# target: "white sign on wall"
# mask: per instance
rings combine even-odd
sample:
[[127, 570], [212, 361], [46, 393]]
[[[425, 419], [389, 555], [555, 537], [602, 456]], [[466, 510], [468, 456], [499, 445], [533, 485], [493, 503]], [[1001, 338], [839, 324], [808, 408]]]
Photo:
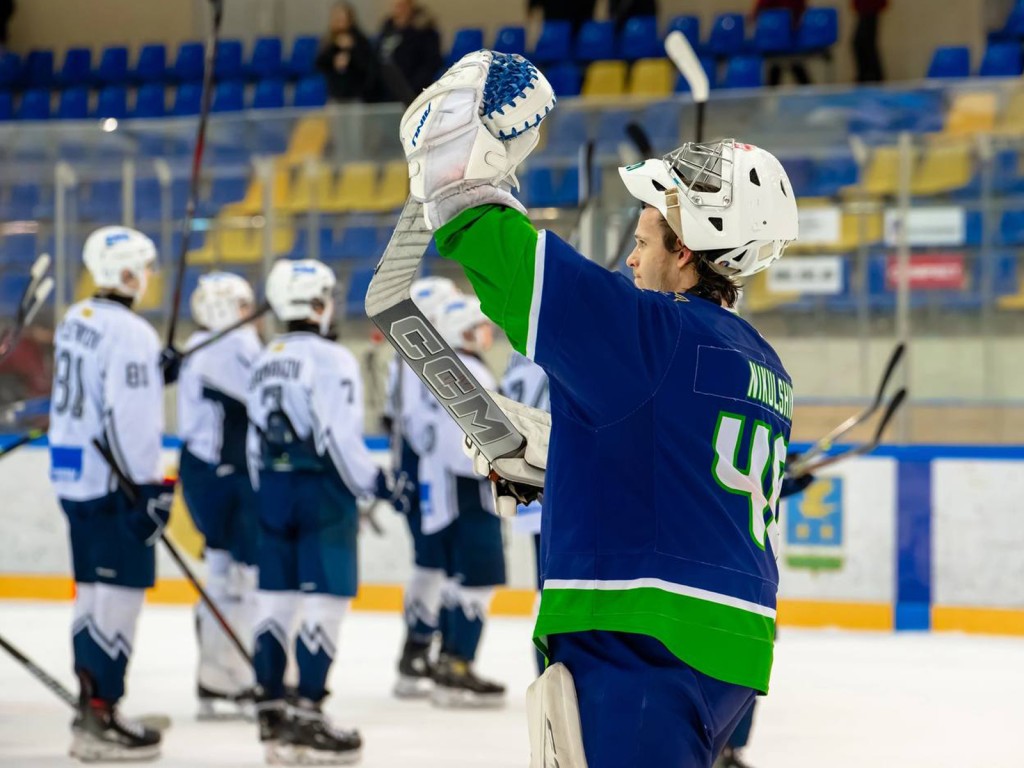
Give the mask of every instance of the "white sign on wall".
[[767, 287], [770, 292], [780, 293], [795, 292], [814, 295], [837, 295], [844, 291], [844, 281], [843, 258], [839, 256], [829, 256], [800, 256], [778, 261], [767, 273]]
[[836, 206], [802, 207], [798, 209], [799, 233], [799, 240], [800, 244], [821, 245], [830, 245], [838, 243], [841, 239], [841, 210]]
[[[906, 219], [908, 244], [912, 246], [955, 246], [964, 245], [966, 238], [966, 215], [963, 207], [953, 206], [934, 207], [910, 209]], [[898, 210], [890, 209], [885, 211], [884, 220], [884, 243], [889, 246], [899, 245], [899, 230], [903, 220]]]

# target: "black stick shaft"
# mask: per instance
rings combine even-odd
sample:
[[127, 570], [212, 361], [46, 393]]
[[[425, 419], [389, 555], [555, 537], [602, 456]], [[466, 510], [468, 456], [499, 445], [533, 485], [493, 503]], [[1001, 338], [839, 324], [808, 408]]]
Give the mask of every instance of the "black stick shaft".
[[706, 102], [701, 101], [696, 103], [696, 142], [700, 143], [704, 140], [704, 135], [706, 107]]
[[[214, 602], [209, 596], [178, 550], [165, 534], [161, 533], [160, 539], [187, 579], [196, 590], [205, 604], [235, 648], [249, 664], [253, 666], [252, 656], [241, 642], [233, 629]], [[94, 438], [93, 444], [106, 461], [117, 478], [121, 488], [133, 505], [138, 502], [138, 489], [117, 463], [107, 448]]]
[[212, 22], [209, 35], [205, 45], [204, 70], [200, 113], [196, 141], [193, 153], [191, 170], [189, 194], [186, 207], [182, 236], [182, 241], [175, 280], [167, 342], [168, 347], [173, 347], [174, 338], [178, 319], [191, 235], [192, 225], [196, 210], [200, 178], [200, 172], [205, 146], [206, 133], [212, 99], [215, 57], [223, 14], [223, 0], [210, 0], [212, 12]]
[[250, 314], [225, 328], [212, 335], [203, 341], [183, 351], [182, 356], [183, 359], [200, 350], [214, 343], [235, 330], [245, 325], [254, 321], [271, 310], [270, 304], [265, 302]]
[[0, 646], [42, 683], [66, 703], [74, 709], [78, 704], [77, 698], [57, 680], [37, 665], [23, 653], [0, 635]]

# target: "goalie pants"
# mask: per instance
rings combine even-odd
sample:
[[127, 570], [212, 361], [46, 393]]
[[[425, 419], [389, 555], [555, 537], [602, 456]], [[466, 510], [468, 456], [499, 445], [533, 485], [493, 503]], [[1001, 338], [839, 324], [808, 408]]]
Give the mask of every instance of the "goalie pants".
[[182, 450], [180, 462], [180, 477], [184, 499], [196, 527], [204, 535], [206, 548], [230, 552], [233, 562], [251, 565], [256, 562], [258, 522], [257, 501], [246, 468], [221, 467], [203, 462], [186, 449]]
[[127, 526], [128, 515], [138, 514], [121, 492], [83, 501], [59, 500], [67, 519], [76, 592], [72, 630], [74, 665], [76, 674], [89, 676], [95, 697], [113, 703], [124, 696], [126, 671], [131, 654], [137, 620], [146, 588], [153, 586], [155, 578], [155, 554], [153, 546], [146, 545]]
[[565, 664], [575, 680], [584, 747], [589, 768], [709, 768], [753, 700], [755, 691], [706, 676], [678, 659], [657, 640], [646, 635], [601, 631], [549, 635], [549, 660]]

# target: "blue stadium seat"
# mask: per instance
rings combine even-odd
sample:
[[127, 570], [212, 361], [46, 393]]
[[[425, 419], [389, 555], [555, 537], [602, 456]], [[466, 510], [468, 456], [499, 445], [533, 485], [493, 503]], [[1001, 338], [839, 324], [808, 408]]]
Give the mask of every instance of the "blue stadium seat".
[[646, 128], [650, 140], [657, 151], [663, 151], [677, 147], [681, 142], [680, 138], [681, 130], [681, 106], [679, 100], [671, 99], [652, 103], [643, 110], [638, 123]]
[[182, 83], [202, 80], [204, 68], [204, 48], [201, 42], [185, 42], [180, 45], [171, 73], [173, 79]]
[[810, 187], [805, 194], [809, 196], [819, 196], [828, 197], [837, 195], [842, 188], [857, 183], [859, 170], [855, 159], [850, 155], [840, 155], [819, 160], [815, 164], [811, 176]]
[[793, 15], [789, 9], [769, 9], [760, 12], [756, 18], [753, 42], [754, 48], [761, 53], [765, 54], [790, 52], [794, 47]]
[[1002, 77], [1013, 77], [1020, 76], [1024, 70], [1024, 61], [1021, 44], [1016, 42], [993, 42], [987, 46], [979, 73], [981, 76]]
[[96, 110], [92, 113], [94, 117], [103, 118], [113, 118], [122, 119], [128, 117], [127, 100], [127, 88], [122, 85], [112, 85], [103, 88], [99, 93]]
[[525, 56], [526, 45], [525, 30], [522, 26], [507, 26], [500, 29], [496, 36], [493, 49], [500, 52], [510, 54], [516, 54]]
[[737, 55], [743, 51], [745, 38], [745, 27], [743, 14], [735, 13], [719, 14], [714, 20], [709, 38], [707, 42], [707, 52], [715, 56], [726, 57]]
[[1007, 19], [1006, 23], [1002, 31], [1004, 36], [1016, 38], [1024, 38], [1024, 0], [1018, 0]]
[[214, 65], [214, 77], [220, 81], [228, 81], [240, 79], [244, 76], [243, 63], [243, 50], [241, 41], [236, 39], [226, 39], [218, 42], [215, 54]]
[[313, 75], [300, 80], [296, 85], [294, 97], [294, 106], [300, 108], [316, 108], [325, 106], [327, 101], [327, 89], [325, 79], [320, 75]]
[[9, 220], [24, 220], [34, 218], [35, 210], [40, 203], [41, 195], [40, 186], [36, 184], [22, 183], [11, 184], [9, 195], [9, 199], [0, 206], [0, 219]]
[[544, 68], [544, 73], [552, 87], [557, 97], [562, 98], [580, 95], [582, 83], [582, 75], [579, 67], [571, 62], [564, 62]]
[[532, 62], [539, 65], [549, 64], [568, 60], [571, 56], [572, 34], [572, 26], [570, 21], [544, 21], [536, 46], [529, 58]]
[[52, 50], [33, 50], [28, 53], [25, 63], [24, 76], [24, 87], [29, 89], [50, 88], [54, 81], [54, 54]]
[[299, 79], [307, 76], [315, 71], [315, 61], [319, 46], [319, 39], [314, 36], [300, 36], [295, 39], [289, 59], [285, 68], [288, 78]]
[[254, 46], [252, 56], [247, 68], [248, 77], [255, 80], [263, 80], [280, 78], [283, 74], [282, 47], [282, 40], [278, 37], [262, 37], [257, 40]]
[[581, 142], [588, 138], [587, 114], [579, 109], [565, 110], [556, 109], [545, 122], [547, 124], [546, 141], [542, 154], [553, 154], [563, 156], [575, 157]]
[[57, 114], [57, 119], [85, 119], [89, 113], [89, 90], [84, 87], [68, 88], [61, 92]]
[[0, 121], [7, 121], [13, 119], [14, 115], [13, 96], [10, 92], [0, 92]]
[[249, 181], [245, 175], [219, 175], [214, 178], [211, 187], [209, 201], [214, 208], [218, 209], [228, 204], [242, 200], [245, 196]]
[[664, 49], [658, 33], [658, 24], [656, 16], [643, 16], [628, 19], [621, 33], [619, 54], [624, 60], [633, 61], [643, 58], [659, 58], [665, 55]]
[[[312, 258], [311, 246], [309, 241], [308, 232], [305, 227], [299, 227], [296, 232], [296, 238], [288, 258], [295, 259]], [[319, 249], [319, 256], [321, 260], [329, 259], [333, 242], [333, 229], [329, 227], [321, 227], [319, 231], [318, 243]]]
[[164, 81], [167, 75], [167, 53], [166, 46], [162, 44], [146, 44], [141, 48], [135, 68], [131, 72], [132, 80], [139, 84]]
[[106, 47], [102, 52], [99, 65], [95, 73], [94, 79], [101, 85], [122, 85], [128, 80], [128, 49], [123, 46]]
[[[701, 55], [699, 59], [708, 77], [710, 88], [715, 88], [719, 86], [717, 77], [718, 65], [716, 59], [712, 56], [708, 55]], [[691, 90], [688, 81], [680, 74], [677, 78], [674, 90], [677, 93], [687, 93]]]
[[449, 52], [447, 61], [450, 65], [462, 57], [467, 54], [483, 48], [483, 33], [482, 29], [476, 28], [463, 28], [456, 31], [453, 39], [452, 46]]
[[0, 262], [9, 266], [20, 266], [29, 267], [38, 255], [36, 234], [9, 234], [0, 239]]
[[199, 114], [201, 106], [202, 90], [202, 84], [198, 82], [185, 82], [178, 86], [171, 111], [169, 115], [176, 116], [189, 116]]
[[832, 47], [838, 42], [838, 13], [835, 8], [819, 7], [811, 7], [806, 10], [801, 18], [797, 32], [796, 43], [797, 49], [802, 52], [824, 51]]
[[20, 57], [16, 54], [10, 52], [6, 52], [0, 55], [0, 91], [7, 90], [11, 90], [19, 86], [22, 78], [22, 63]]
[[966, 46], [940, 46], [935, 49], [927, 74], [927, 78], [966, 78], [970, 76], [970, 49]]
[[1024, 246], [1024, 211], [1020, 210], [1014, 211], [1005, 211], [1002, 216], [1000, 223], [999, 239], [1001, 243], [1005, 245]]
[[165, 86], [158, 82], [153, 82], [141, 86], [137, 91], [133, 116], [139, 118], [156, 118], [163, 117], [166, 113], [166, 99]]
[[617, 55], [615, 40], [615, 27], [612, 21], [591, 21], [583, 23], [576, 40], [574, 50], [574, 57], [577, 61], [588, 62], [602, 60], [615, 59]]
[[356, 260], [376, 258], [383, 246], [379, 239], [377, 227], [368, 226], [348, 226], [342, 232], [340, 238], [333, 242], [328, 253], [328, 258], [335, 259], [352, 259]]
[[725, 73], [721, 87], [726, 89], [735, 88], [757, 88], [763, 86], [764, 59], [759, 55], [741, 55], [735, 56], [728, 60]]
[[276, 109], [283, 108], [285, 104], [284, 81], [280, 79], [267, 79], [265, 80], [260, 80], [256, 85], [253, 99], [252, 108], [257, 109]]
[[42, 120], [49, 119], [51, 112], [51, 94], [49, 90], [40, 88], [24, 91], [17, 112], [17, 117], [21, 120]]
[[555, 181], [555, 170], [549, 166], [543, 166], [532, 163], [527, 169], [522, 188], [525, 205], [530, 208], [549, 207], [555, 207], [557, 203]]
[[349, 286], [346, 298], [346, 313], [350, 316], [365, 316], [365, 297], [374, 273], [374, 267], [355, 269], [350, 278]]
[[79, 214], [85, 218], [100, 221], [115, 221], [121, 219], [122, 209], [122, 184], [120, 180], [103, 180], [90, 183], [86, 192], [80, 199], [79, 206]]
[[616, 154], [620, 144], [629, 141], [625, 129], [628, 123], [634, 119], [634, 113], [628, 110], [617, 110], [610, 107], [601, 111], [598, 118], [595, 149], [598, 154]]
[[64, 88], [88, 85], [92, 77], [92, 57], [91, 50], [87, 48], [70, 48], [66, 52], [62, 67], [57, 79], [58, 84]]
[[218, 82], [214, 89], [211, 111], [217, 113], [242, 111], [245, 107], [244, 100], [245, 86], [243, 82], [235, 80]]
[[678, 31], [682, 32], [696, 52], [701, 46], [700, 35], [700, 17], [692, 15], [678, 15], [670, 21], [667, 32]]

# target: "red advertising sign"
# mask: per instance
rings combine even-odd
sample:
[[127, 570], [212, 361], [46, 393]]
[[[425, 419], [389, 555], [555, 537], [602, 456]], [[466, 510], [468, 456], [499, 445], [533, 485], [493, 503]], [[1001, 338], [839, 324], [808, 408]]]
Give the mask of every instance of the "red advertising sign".
[[[966, 274], [963, 254], [911, 254], [910, 261], [909, 289], [916, 291], [939, 290], [963, 290], [966, 286]], [[886, 287], [891, 290], [896, 290], [899, 278], [899, 260], [897, 256], [889, 255], [886, 266]]]

